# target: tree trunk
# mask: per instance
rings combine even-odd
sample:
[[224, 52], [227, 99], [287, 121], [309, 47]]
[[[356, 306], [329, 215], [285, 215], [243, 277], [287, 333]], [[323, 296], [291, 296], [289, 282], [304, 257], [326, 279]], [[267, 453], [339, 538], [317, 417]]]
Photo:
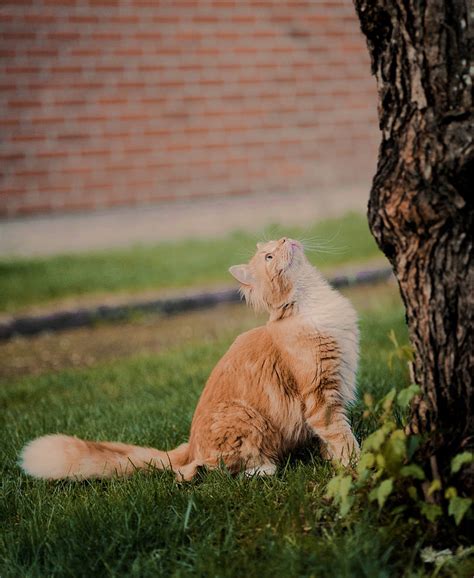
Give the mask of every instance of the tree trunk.
[[430, 462], [435, 476], [447, 474], [452, 456], [473, 444], [472, 391], [474, 269], [473, 265], [474, 127], [472, 80], [473, 22], [469, 0], [353, 0], [366, 38], [379, 94], [379, 122], [382, 135], [377, 170], [372, 187], [368, 210], [369, 224], [378, 244], [391, 262], [405, 306], [410, 338], [415, 354], [414, 377], [423, 393], [413, 404], [410, 425], [412, 431], [423, 435], [422, 457]]

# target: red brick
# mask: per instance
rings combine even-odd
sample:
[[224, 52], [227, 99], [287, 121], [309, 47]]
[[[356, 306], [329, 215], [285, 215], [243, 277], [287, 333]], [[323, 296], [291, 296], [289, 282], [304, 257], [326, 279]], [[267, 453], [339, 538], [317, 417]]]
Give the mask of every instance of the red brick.
[[96, 72], [101, 73], [119, 73], [123, 71], [124, 67], [120, 65], [109, 65], [105, 66], [101, 65], [96, 65], [95, 68]]
[[8, 102], [9, 109], [10, 108], [28, 109], [42, 107], [43, 105], [42, 101], [29, 101], [13, 100]]
[[36, 37], [36, 32], [14, 31], [2, 31], [1, 35], [3, 40], [12, 40], [16, 42], [26, 40], [34, 40]]
[[143, 48], [137, 46], [135, 47], [131, 47], [127, 48], [119, 47], [114, 51], [115, 55], [122, 57], [137, 56], [141, 56], [144, 52]]
[[16, 153], [10, 152], [12, 153], [0, 153], [0, 161], [5, 161], [12, 162], [22, 160], [26, 157], [24, 153]]
[[18, 188], [4, 187], [0, 189], [0, 194], [5, 197], [9, 196], [13, 197], [21, 195], [26, 193], [28, 191], [24, 188]]
[[157, 64], [145, 65], [140, 65], [136, 68], [141, 72], [145, 72], [143, 73], [152, 72], [162, 72], [166, 69], [164, 67], [158, 63]]
[[41, 151], [37, 152], [36, 156], [39, 158], [63, 158], [69, 156], [69, 152], [66, 150], [56, 150], [54, 151]]
[[70, 191], [71, 187], [66, 184], [64, 185], [56, 185], [49, 183], [47, 185], [43, 185], [41, 184], [37, 185], [37, 190], [38, 188], [39, 193], [60, 193], [67, 194], [68, 191]]
[[95, 149], [97, 150], [91, 149], [87, 149], [89, 150], [85, 150], [81, 151], [81, 156], [86, 157], [90, 157], [88, 156], [94, 157], [98, 157], [109, 156], [110, 154], [110, 150], [108, 149]]
[[15, 175], [19, 178], [28, 177], [36, 178], [49, 175], [48, 174], [48, 172], [46, 168], [45, 169], [37, 170], [19, 170], [15, 171]]
[[[175, 41], [179, 42], [184, 41], [194, 41], [201, 40], [204, 36], [202, 33], [194, 30], [190, 30], [192, 31], [177, 31], [174, 35], [174, 37]], [[217, 33], [216, 36], [217, 38]]]
[[14, 50], [5, 50], [1, 49], [0, 52], [0, 58], [11, 58], [15, 56], [16, 55], [16, 51]]
[[98, 103], [106, 105], [122, 105], [127, 103], [127, 99], [123, 97], [119, 96], [116, 96], [112, 97], [100, 97], [95, 101]]
[[89, 133], [70, 133], [68, 134], [61, 134], [57, 135], [56, 139], [60, 141], [70, 141], [87, 140], [90, 138]]
[[72, 14], [67, 16], [67, 20], [72, 23], [75, 24], [94, 24], [99, 22], [100, 20], [98, 16], [90, 14], [91, 15], [80, 15]]
[[9, 75], [13, 75], [17, 76], [25, 74], [35, 74], [40, 72], [39, 68], [35, 66], [7, 66], [5, 69], [5, 73]]
[[[150, 21], [154, 23], [155, 24], [178, 24], [180, 21], [181, 17], [179, 14], [169, 15], [158, 14], [156, 15], [152, 15], [150, 19]], [[154, 0], [150, 0], [151, 3]]]
[[52, 23], [58, 20], [57, 16], [53, 14], [43, 14], [37, 13], [35, 14], [27, 13], [22, 16], [22, 20], [31, 24], [39, 25], [43, 24]]
[[112, 139], [116, 139], [120, 141], [123, 140], [125, 141], [130, 136], [129, 132], [121, 131], [123, 132], [112, 132], [104, 131], [101, 135], [103, 139], [107, 140]]
[[67, 41], [78, 40], [81, 36], [80, 31], [55, 31], [53, 32], [49, 32], [47, 35], [48, 38], [54, 40]]
[[47, 140], [45, 139], [47, 138], [43, 135], [31, 134], [22, 135], [16, 134], [17, 135], [12, 135], [9, 140], [13, 142], [39, 142]]
[[116, 14], [111, 14], [107, 16], [108, 22], [121, 24], [125, 24], [130, 25], [139, 23], [141, 19], [140, 15], [136, 14], [136, 15], [130, 13], [128, 14], [122, 14], [124, 15]]
[[80, 66], [74, 66], [55, 65], [51, 66], [50, 71], [54, 74], [78, 74], [82, 72], [83, 68]]
[[57, 49], [45, 48], [41, 47], [37, 47], [33, 50], [26, 50], [25, 54], [29, 57], [56, 57], [59, 53]]
[[121, 4], [121, 0], [88, 0], [88, 3], [92, 6], [118, 6]]
[[86, 100], [83, 98], [70, 98], [68, 99], [60, 98], [54, 100], [54, 104], [57, 106], [83, 106], [86, 104]]
[[44, 5], [59, 6], [72, 6], [77, 4], [77, 0], [43, 0]]
[[54, 117], [37, 117], [32, 119], [31, 122], [34, 125], [42, 125], [61, 124], [64, 122], [64, 118], [61, 116], [58, 116]]
[[106, 42], [114, 40], [119, 40], [122, 38], [122, 34], [117, 32], [92, 32], [87, 35], [87, 38], [92, 40], [93, 41]]

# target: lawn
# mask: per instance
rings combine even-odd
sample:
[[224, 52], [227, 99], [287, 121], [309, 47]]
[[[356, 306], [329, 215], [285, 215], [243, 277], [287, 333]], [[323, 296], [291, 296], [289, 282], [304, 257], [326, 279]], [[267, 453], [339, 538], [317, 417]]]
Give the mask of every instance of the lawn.
[[[332, 474], [332, 467], [309, 450], [294, 455], [269, 479], [232, 478], [223, 471], [208, 472], [188, 485], [177, 484], [169, 473], [136, 474], [132, 478], [78, 483], [36, 481], [22, 474], [15, 461], [25, 441], [47, 432], [62, 432], [97, 439], [113, 439], [166, 448], [172, 447], [186, 439], [194, 407], [210, 370], [234, 337], [228, 329], [200, 340], [196, 339], [158, 354], [137, 354], [90, 368], [43, 374], [1, 383], [1, 434], [3, 442], [0, 556], [1, 577], [85, 576], [161, 576], [278, 577], [282, 576], [355, 577], [431, 576], [435, 568], [420, 561], [419, 551], [434, 538], [424, 535], [416, 521], [401, 523], [396, 516], [369, 507], [357, 520], [340, 519], [334, 506], [325, 499], [325, 484]], [[392, 328], [401, 342], [407, 341], [402, 308], [391, 287], [376, 301], [359, 299], [362, 306], [362, 351], [359, 378], [360, 390], [379, 397], [393, 386], [403, 387], [408, 379], [405, 364], [396, 362], [390, 371], [387, 364], [392, 345], [387, 336]], [[358, 438], [364, 438], [373, 426], [362, 419], [361, 402], [353, 407], [352, 419]], [[449, 567], [447, 575], [467, 576], [468, 568], [462, 565]]]
[[[232, 283], [227, 269], [237, 261], [245, 262], [254, 251], [256, 241], [263, 239], [246, 233], [236, 232], [222, 239], [200, 240], [189, 240], [152, 246], [137, 246], [127, 249], [80, 255], [69, 255], [30, 259], [0, 259], [0, 311], [11, 313], [32, 305], [42, 304], [65, 298], [116, 293], [131, 293], [189, 287], [194, 285]], [[282, 229], [278, 226], [270, 227], [262, 233], [262, 237], [271, 238], [284, 235], [308, 239], [310, 259], [326, 272], [345, 263], [365, 262], [370, 259], [380, 257], [380, 253], [368, 229], [366, 216], [351, 213], [341, 218], [323, 221], [305, 229]]]

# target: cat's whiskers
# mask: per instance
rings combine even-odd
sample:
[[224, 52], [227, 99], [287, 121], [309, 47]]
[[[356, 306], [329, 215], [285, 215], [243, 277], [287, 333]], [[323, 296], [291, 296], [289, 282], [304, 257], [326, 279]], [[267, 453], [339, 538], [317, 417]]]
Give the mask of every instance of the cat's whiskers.
[[319, 247], [320, 246], [310, 247], [304, 245], [305, 252], [309, 252], [326, 254], [335, 255], [341, 255], [348, 252], [348, 247], [342, 247], [344, 246], [331, 248], [330, 249]]
[[340, 228], [330, 237], [329, 238], [316, 235], [311, 237], [304, 238], [302, 239], [306, 242], [311, 242], [315, 241], [319, 243], [320, 244], [330, 245], [340, 234], [341, 229]]
[[340, 233], [340, 229], [329, 238], [325, 238], [317, 236], [306, 238], [300, 238], [299, 241], [304, 246], [305, 251], [312, 252], [324, 253], [329, 254], [342, 254], [348, 251], [348, 247], [344, 245], [334, 245], [334, 241]]
[[275, 239], [279, 237], [281, 232], [281, 227], [278, 225], [273, 224], [265, 227], [262, 232], [262, 236], [263, 242], [267, 243], [270, 241]]

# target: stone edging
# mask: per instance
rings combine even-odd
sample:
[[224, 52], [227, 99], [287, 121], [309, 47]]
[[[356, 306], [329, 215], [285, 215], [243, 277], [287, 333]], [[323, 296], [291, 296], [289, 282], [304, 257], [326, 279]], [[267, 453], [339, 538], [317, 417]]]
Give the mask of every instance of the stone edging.
[[[158, 313], [168, 315], [198, 309], [215, 306], [221, 303], [239, 302], [240, 298], [239, 292], [235, 289], [202, 292], [173, 298], [153, 300], [115, 305], [103, 305], [95, 307], [61, 311], [45, 315], [36, 315], [17, 317], [5, 322], [0, 322], [0, 341], [10, 339], [16, 335], [34, 335], [44, 331], [58, 331], [94, 325], [99, 322], [109, 322], [125, 320], [136, 314]], [[391, 276], [392, 272], [388, 267], [357, 272], [353, 275], [346, 275], [336, 276], [329, 280], [332, 286], [338, 288], [386, 280]]]

